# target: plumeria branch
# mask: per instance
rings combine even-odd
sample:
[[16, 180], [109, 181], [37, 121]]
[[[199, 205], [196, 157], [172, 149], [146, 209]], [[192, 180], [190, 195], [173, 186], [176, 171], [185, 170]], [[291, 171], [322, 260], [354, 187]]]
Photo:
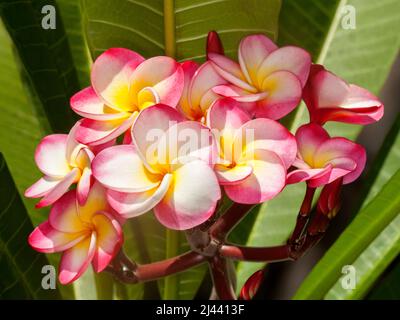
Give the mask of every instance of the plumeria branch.
[[133, 262], [127, 257], [123, 251], [120, 251], [119, 255], [116, 257], [106, 270], [115, 276], [120, 281], [124, 283], [134, 284], [140, 282], [152, 281], [153, 280], [178, 273], [184, 271], [207, 261], [207, 258], [195, 252], [190, 252], [168, 259], [152, 263], [140, 265]]
[[[251, 209], [251, 205], [234, 204], [221, 216], [217, 219], [208, 221], [200, 226], [186, 231], [187, 238], [192, 250], [176, 257], [148, 264], [139, 265], [129, 259], [122, 250], [120, 252], [106, 270], [114, 275], [119, 281], [131, 284], [153, 280], [181, 272], [208, 261], [217, 296], [221, 299], [235, 299], [234, 291], [227, 268], [227, 259], [272, 263], [299, 259], [305, 252], [316, 244], [323, 236], [329, 225], [330, 220], [335, 216], [329, 213], [337, 212], [341, 179], [329, 185], [323, 189], [314, 215], [311, 215], [312, 202], [315, 192], [315, 188], [307, 187], [305, 195], [292, 236], [285, 245], [266, 247], [249, 247], [226, 243], [226, 237]], [[329, 204], [325, 204], [328, 199]]]

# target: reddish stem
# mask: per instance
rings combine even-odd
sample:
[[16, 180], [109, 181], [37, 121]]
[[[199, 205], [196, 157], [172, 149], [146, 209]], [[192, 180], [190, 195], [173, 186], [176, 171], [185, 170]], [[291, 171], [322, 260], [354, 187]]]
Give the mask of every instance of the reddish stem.
[[[114, 264], [106, 269], [121, 281], [127, 283], [133, 283], [149, 281], [184, 271], [207, 261], [207, 257], [191, 251], [182, 255], [149, 264], [137, 265], [129, 261], [124, 260], [127, 259], [125, 255], [122, 261], [115, 261]], [[118, 263], [122, 263], [119, 266]]]
[[209, 264], [214, 286], [217, 295], [220, 300], [236, 300], [236, 298], [229, 276], [226, 260], [218, 255], [216, 255], [209, 260]]
[[255, 205], [248, 205], [244, 204], [234, 203], [214, 224], [210, 229], [211, 236], [221, 241], [224, 241], [226, 237], [229, 233], [243, 218]]
[[139, 281], [147, 281], [152, 280], [170, 275], [181, 272], [195, 266], [200, 264], [206, 261], [206, 257], [194, 252], [189, 252], [179, 256], [157, 262], [144, 265], [139, 265], [135, 273]]
[[276, 262], [281, 261], [290, 260], [290, 245], [285, 245], [273, 247], [246, 247], [231, 245], [222, 245], [220, 249], [220, 255], [226, 258], [229, 258], [237, 260], [253, 261], [266, 262]]
[[312, 188], [307, 185], [307, 187], [305, 195], [299, 212], [294, 230], [290, 239], [289, 242], [293, 242], [299, 240], [305, 230], [306, 225], [309, 220], [309, 215], [310, 215], [313, 198], [316, 190], [315, 188]]

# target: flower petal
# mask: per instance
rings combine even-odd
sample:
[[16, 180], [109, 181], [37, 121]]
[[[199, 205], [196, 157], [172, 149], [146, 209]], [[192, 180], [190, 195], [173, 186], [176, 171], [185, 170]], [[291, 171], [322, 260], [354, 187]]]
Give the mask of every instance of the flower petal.
[[81, 177], [77, 185], [77, 198], [78, 202], [80, 205], [84, 205], [87, 199], [90, 190], [91, 182], [92, 172], [90, 168], [84, 168], [82, 172]]
[[76, 190], [72, 190], [65, 194], [55, 203], [51, 209], [49, 216], [49, 222], [51, 227], [61, 232], [70, 233], [75, 233], [85, 231], [85, 228], [78, 214], [76, 202]]
[[130, 50], [121, 48], [111, 48], [99, 56], [93, 64], [91, 75], [91, 81], [94, 89], [98, 96], [102, 98], [106, 104], [120, 111], [133, 111], [132, 106], [134, 101], [132, 101], [133, 98], [130, 94], [130, 85], [132, 74], [140, 63], [144, 62], [144, 58], [138, 54]]
[[311, 63], [311, 57], [309, 53], [305, 50], [297, 47], [291, 46], [286, 46], [278, 49], [271, 53], [262, 63], [257, 71], [257, 75], [258, 83], [262, 84], [265, 78], [272, 73], [278, 71], [288, 71], [297, 76], [301, 83], [301, 86], [304, 87], [308, 77], [310, 71]]
[[[242, 70], [246, 77], [248, 82], [253, 84], [254, 86], [258, 85], [257, 75], [257, 71], [265, 59], [274, 51], [278, 48], [269, 38], [263, 35], [250, 35], [241, 40], [239, 47], [239, 62]], [[261, 85], [262, 83], [258, 84]]]
[[62, 178], [69, 173], [71, 169], [67, 161], [66, 154], [66, 148], [68, 135], [64, 134], [53, 134], [43, 138], [36, 149], [35, 154], [35, 161], [41, 172], [50, 177], [55, 178]]
[[95, 253], [93, 259], [93, 267], [96, 272], [100, 272], [104, 270], [109, 264], [115, 255], [117, 254], [121, 247], [123, 242], [123, 236], [122, 229], [118, 221], [114, 217], [109, 214], [105, 212], [101, 212], [101, 214], [97, 214], [92, 218], [92, 222], [95, 228], [97, 236], [97, 244]]
[[112, 208], [125, 218], [130, 218], [138, 216], [149, 211], [163, 199], [170, 185], [172, 178], [172, 174], [166, 174], [158, 187], [148, 191], [136, 193], [123, 193], [111, 190], [108, 190], [107, 195], [107, 199]]
[[[347, 174], [343, 179], [343, 184], [347, 184], [353, 181], [359, 177], [363, 170], [365, 166], [366, 162], [366, 151], [362, 146], [347, 139], [338, 137], [328, 140], [321, 144], [317, 151], [315, 155], [314, 162], [316, 166], [320, 166], [327, 163], [332, 163], [336, 169], [340, 168], [345, 170], [349, 170], [349, 164], [345, 162], [340, 158], [348, 158], [353, 161], [356, 165], [355, 169], [351, 170], [351, 173]], [[339, 157], [340, 161], [336, 161]]]
[[323, 176], [330, 173], [333, 167], [329, 165], [323, 168], [309, 169], [301, 169], [295, 170], [289, 173], [288, 172], [286, 184], [290, 184], [299, 183], [305, 181], [306, 181]]
[[100, 99], [92, 87], [88, 87], [75, 94], [70, 100], [71, 108], [79, 115], [86, 118], [103, 121], [117, 119], [126, 117], [128, 113], [116, 110], [104, 104], [103, 100]]
[[194, 227], [204, 222], [214, 213], [217, 201], [221, 198], [221, 194], [217, 179], [212, 169], [205, 163], [198, 159], [181, 166], [173, 172], [173, 180], [166, 195], [160, 203], [154, 208], [154, 212], [158, 220], [165, 226], [172, 229], [183, 230]]
[[268, 96], [263, 100], [257, 102], [257, 107], [255, 115], [257, 117], [265, 117], [276, 120], [282, 118], [293, 110], [300, 102], [302, 94], [302, 88], [299, 79], [292, 73], [285, 71], [277, 71], [268, 76], [264, 81], [262, 85], [262, 91], [268, 92]]
[[318, 177], [315, 177], [310, 180], [309, 179], [308, 185], [311, 187], [315, 188], [323, 186], [328, 184], [342, 177], [344, 177], [352, 171], [350, 170], [339, 168], [333, 168], [330, 170], [325, 174], [323, 175], [318, 175]]
[[100, 121], [88, 119], [84, 119], [80, 124], [76, 132], [76, 138], [80, 143], [92, 146], [94, 146], [106, 143], [116, 138], [121, 135], [131, 127], [137, 115], [136, 112], [128, 117], [123, 118], [114, 120], [106, 121]]
[[286, 175], [286, 170], [284, 164], [278, 155], [273, 152], [266, 150], [259, 149], [254, 151], [254, 158], [242, 163], [252, 167], [252, 173], [245, 179], [237, 184], [225, 185], [224, 188], [227, 195], [230, 199], [236, 202], [246, 204], [252, 204], [261, 203], [274, 197], [281, 192], [285, 185]]
[[60, 181], [59, 179], [55, 179], [50, 177], [44, 176], [26, 190], [24, 194], [26, 198], [27, 197], [32, 198], [37, 198], [42, 197], [44, 196], [54, 188]]
[[63, 195], [67, 192], [69, 188], [74, 182], [78, 180], [80, 176], [80, 172], [78, 168], [74, 168], [62, 179], [59, 182], [50, 192], [46, 193], [46, 195], [36, 204], [36, 208], [41, 208], [52, 204], [58, 200]]
[[166, 104], [170, 106], [175, 107], [179, 101], [181, 96], [184, 84], [184, 76], [183, 71], [179, 63], [177, 63], [174, 59], [163, 56], [159, 56], [148, 59], [139, 65], [132, 76], [131, 95], [138, 95], [143, 88], [152, 87], [157, 93], [160, 99], [160, 103]]
[[60, 263], [60, 267], [59, 280], [61, 284], [65, 285], [70, 283], [74, 281], [80, 277], [86, 270], [93, 258], [95, 253], [96, 245], [96, 234], [97, 233], [93, 232], [90, 237], [87, 237], [73, 247], [65, 251], [62, 256]]
[[219, 95], [225, 97], [230, 97], [239, 102], [248, 103], [254, 102], [265, 99], [268, 95], [268, 93], [267, 92], [263, 92], [250, 94], [246, 91], [240, 88], [233, 85], [221, 85], [213, 88], [213, 92], [214, 92]]
[[110, 211], [111, 209], [107, 201], [106, 194], [106, 190], [99, 182], [95, 182], [89, 192], [88, 197], [84, 205], [77, 204], [77, 209], [79, 218], [83, 221], [87, 223], [91, 223], [92, 217], [97, 213], [101, 211]]
[[198, 108], [192, 108], [189, 98], [189, 90], [191, 81], [199, 67], [197, 63], [193, 61], [186, 61], [181, 64], [184, 74], [184, 86], [181, 98], [178, 105], [180, 110], [187, 118], [192, 120], [196, 120], [202, 116], [202, 115]]
[[290, 167], [296, 158], [297, 148], [296, 141], [293, 135], [283, 126], [276, 121], [265, 118], [258, 118], [250, 121], [243, 125], [237, 133], [235, 137], [234, 147], [235, 151], [234, 159], [238, 160], [244, 156], [251, 156], [253, 152], [258, 149], [262, 149], [272, 151], [280, 157], [285, 165], [286, 169]]
[[213, 131], [216, 136], [220, 153], [227, 161], [232, 160], [232, 156], [234, 137], [237, 131], [240, 127], [251, 119], [247, 112], [244, 111], [235, 100], [228, 98], [224, 99], [221, 99], [215, 102], [210, 109], [207, 116], [207, 124]]
[[252, 173], [253, 169], [251, 166], [247, 165], [237, 165], [232, 168], [217, 164], [214, 169], [219, 182], [222, 185], [228, 185], [237, 184], [237, 183], [242, 181], [248, 177]]
[[316, 124], [310, 123], [311, 124], [304, 125], [299, 128], [296, 133], [296, 137], [298, 148], [299, 153], [302, 159], [311, 166], [313, 166], [314, 160], [314, 156], [317, 150], [322, 143], [330, 139], [329, 134], [320, 126]]
[[108, 188], [116, 191], [125, 192], [143, 192], [154, 188], [159, 185], [160, 177], [149, 172], [143, 164], [142, 160], [138, 155], [133, 145], [119, 145], [104, 150], [97, 155], [93, 162], [92, 167], [94, 177], [102, 184]]
[[221, 76], [227, 81], [232, 84], [250, 92], [256, 92], [257, 90], [255, 87], [248, 83], [248, 81], [243, 73], [239, 64], [232, 60], [220, 54], [211, 53], [207, 56], [213, 64], [213, 66], [220, 76]]
[[146, 159], [153, 158], [157, 161], [154, 163], [148, 163], [152, 166], [159, 165], [167, 167], [172, 164], [183, 163], [195, 159], [199, 159], [211, 165], [215, 163], [218, 152], [216, 143], [213, 135], [210, 129], [199, 122], [191, 121], [184, 121], [171, 126], [162, 137], [157, 145], [156, 154], [153, 156], [146, 156]]
[[247, 122], [251, 120], [251, 118], [247, 112], [246, 113], [234, 99], [227, 98], [216, 101], [210, 109], [207, 118], [207, 124], [210, 128], [220, 130], [218, 131], [229, 130], [236, 130], [238, 129]]
[[[223, 77], [219, 75], [213, 67], [211, 62], [206, 62], [198, 68], [190, 84], [189, 89], [189, 96], [188, 96], [192, 109], [197, 109], [201, 104], [203, 98], [206, 93], [211, 92], [212, 94], [212, 88], [218, 85], [227, 84], [227, 81]], [[215, 94], [212, 96], [216, 99], [219, 97]], [[210, 104], [214, 100], [207, 99]], [[206, 106], [203, 106], [204, 107], [206, 110]]]
[[66, 233], [58, 231], [51, 227], [50, 223], [47, 221], [35, 228], [33, 232], [29, 235], [28, 242], [31, 247], [37, 251], [44, 253], [49, 253], [60, 252], [68, 249], [72, 247], [77, 243], [81, 241], [86, 235], [82, 233]]
[[[159, 105], [152, 106], [142, 111], [137, 118], [132, 128], [132, 137], [134, 145], [135, 145], [140, 156], [146, 163], [154, 163], [156, 160], [149, 156], [154, 148], [153, 148], [162, 137], [169, 127], [177, 123], [185, 120], [183, 116], [175, 109], [166, 105], [158, 104]], [[153, 169], [149, 168], [147, 169], [151, 170]]]

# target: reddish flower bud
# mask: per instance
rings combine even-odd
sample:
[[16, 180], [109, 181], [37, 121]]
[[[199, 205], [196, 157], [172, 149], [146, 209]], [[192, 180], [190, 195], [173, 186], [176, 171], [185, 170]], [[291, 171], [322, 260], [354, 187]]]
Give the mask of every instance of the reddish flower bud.
[[318, 211], [325, 215], [330, 219], [334, 218], [338, 211], [340, 206], [340, 192], [343, 181], [342, 179], [338, 179], [328, 184], [322, 189], [322, 191], [318, 201], [317, 207]]
[[310, 74], [306, 85], [303, 92], [303, 98], [308, 108], [310, 114], [311, 122], [319, 124], [323, 124], [328, 121], [336, 121], [340, 122], [364, 125], [376, 122], [382, 118], [384, 111], [384, 105], [377, 97], [363, 88], [356, 85], [347, 83], [347, 82], [326, 69], [321, 65], [312, 65]]
[[207, 42], [206, 53], [207, 51], [207, 61], [208, 59], [208, 54], [210, 53], [214, 53], [224, 55], [224, 49], [222, 43], [218, 34], [216, 31], [212, 31], [208, 33]]
[[264, 270], [260, 270], [256, 272], [251, 276], [249, 278], [244, 285], [241, 290], [240, 294], [239, 299], [244, 300], [249, 300], [253, 299], [257, 292], [258, 292], [259, 288], [262, 283], [263, 282], [265, 273]]
[[314, 236], [325, 233], [329, 225], [330, 221], [334, 218], [338, 211], [340, 206], [340, 193], [341, 187], [343, 183], [343, 179], [338, 179], [324, 186], [320, 195], [317, 205], [317, 211], [310, 224], [307, 230], [310, 235]]

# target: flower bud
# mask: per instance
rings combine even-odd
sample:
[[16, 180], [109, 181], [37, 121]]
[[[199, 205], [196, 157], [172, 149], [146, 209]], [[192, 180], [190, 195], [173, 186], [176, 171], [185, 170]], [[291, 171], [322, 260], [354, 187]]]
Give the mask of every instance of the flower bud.
[[244, 285], [241, 290], [240, 294], [239, 299], [244, 300], [250, 300], [254, 298], [254, 297], [257, 293], [264, 279], [265, 274], [264, 270], [260, 270], [256, 272], [251, 276], [249, 278]]

